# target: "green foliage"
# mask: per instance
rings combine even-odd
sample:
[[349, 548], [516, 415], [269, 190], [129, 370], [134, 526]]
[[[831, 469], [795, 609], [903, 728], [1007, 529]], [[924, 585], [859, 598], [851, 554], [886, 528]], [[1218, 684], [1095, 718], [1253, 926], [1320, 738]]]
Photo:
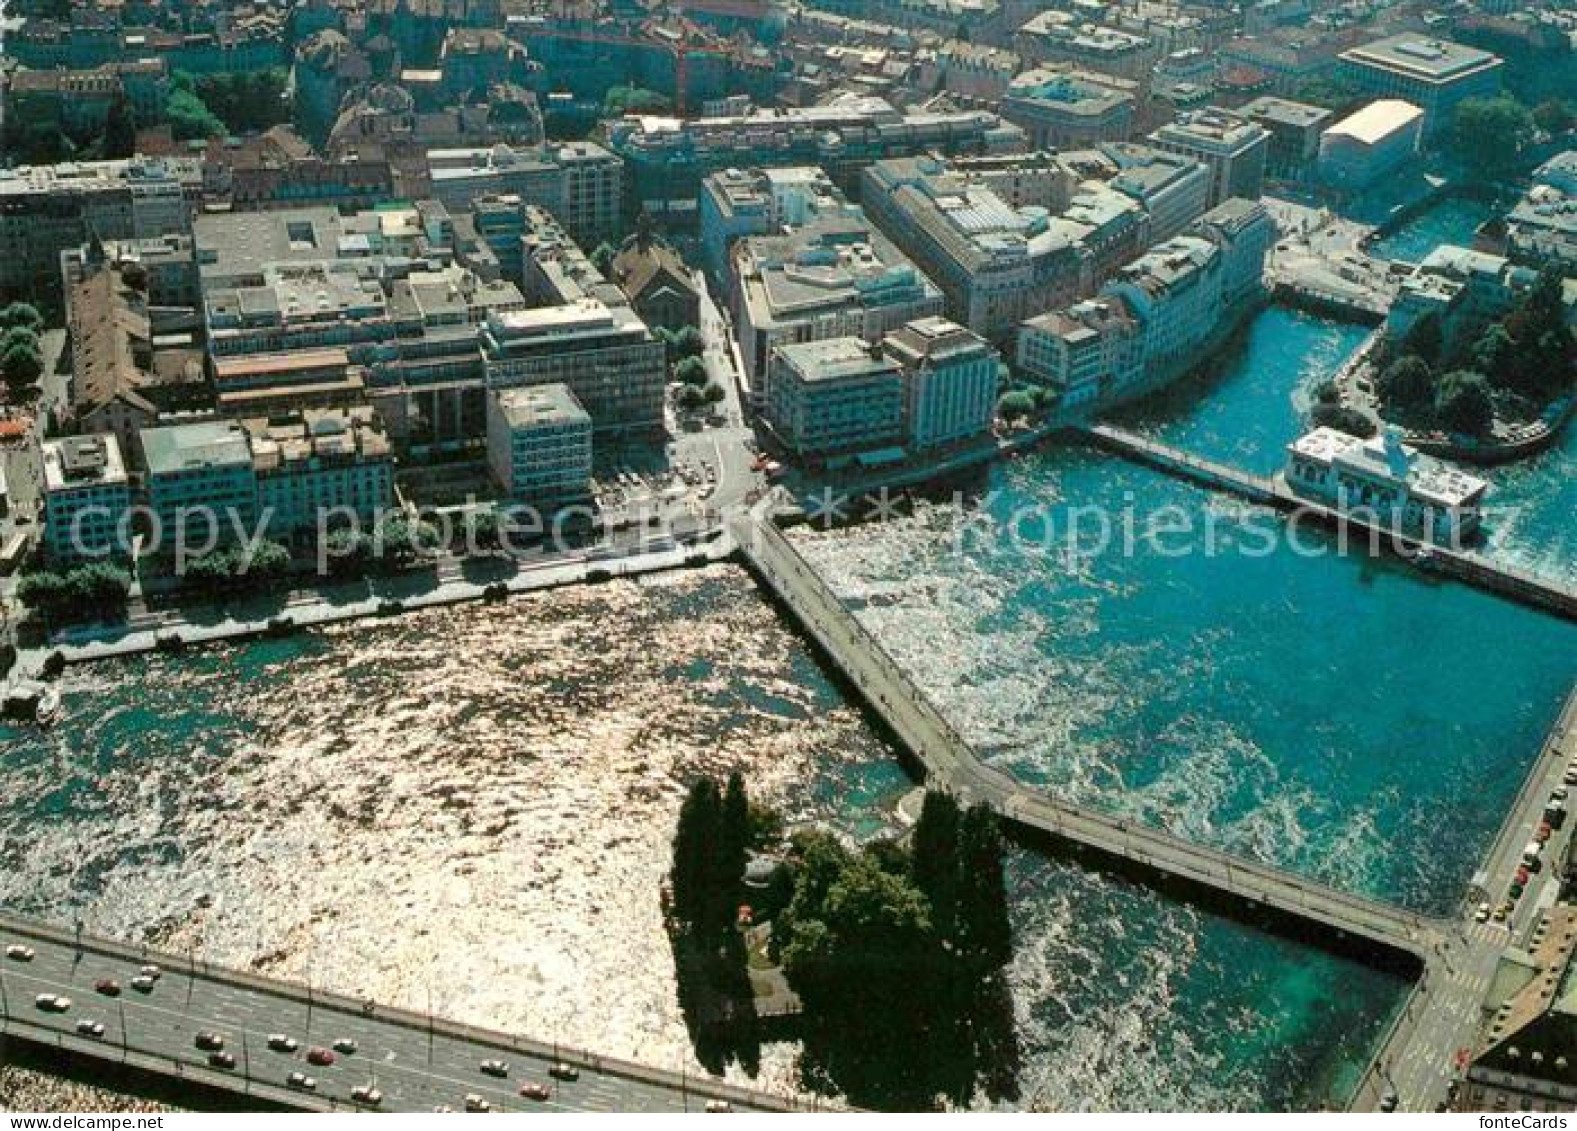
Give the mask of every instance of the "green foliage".
[[290, 107], [285, 95], [289, 72], [281, 68], [207, 74], [197, 77], [188, 84], [190, 89], [230, 133], [259, 132], [289, 120]]
[[644, 113], [662, 113], [672, 109], [672, 100], [658, 92], [631, 85], [616, 85], [609, 88], [604, 99], [604, 113], [608, 116]]
[[0, 376], [13, 391], [24, 389], [36, 382], [42, 374], [42, 361], [36, 344], [17, 341], [8, 346], [0, 356]]
[[[1577, 389], [1577, 342], [1564, 320], [1562, 293], [1564, 281], [1560, 271], [1552, 269], [1542, 272], [1523, 300], [1507, 315], [1499, 327], [1492, 327], [1480, 338], [1475, 351], [1475, 360], [1481, 353], [1494, 363], [1483, 368], [1496, 386], [1541, 403]], [[1499, 328], [1504, 330], [1504, 338], [1494, 332]]]
[[165, 116], [176, 140], [193, 140], [221, 136], [226, 133], [225, 125], [202, 100], [199, 96], [190, 90], [173, 87], [166, 103]]
[[1458, 154], [1471, 169], [1482, 175], [1496, 175], [1509, 170], [1515, 163], [1522, 148], [1531, 138], [1534, 126], [1533, 117], [1529, 110], [1514, 98], [1503, 96], [1467, 99], [1458, 106], [1454, 122], [1454, 139]]
[[105, 620], [123, 614], [131, 583], [130, 575], [123, 569], [109, 562], [92, 562], [75, 567], [64, 574], [47, 570], [28, 573], [18, 580], [16, 594], [19, 601], [38, 612], [48, 621], [59, 624]]
[[704, 340], [698, 328], [687, 324], [669, 335], [667, 340], [675, 357], [683, 359], [700, 357], [704, 351]]
[[1341, 108], [1357, 99], [1362, 92], [1350, 81], [1335, 75], [1322, 75], [1301, 84], [1294, 93], [1293, 100], [1334, 110]]
[[281, 544], [264, 538], [249, 553], [246, 547], [239, 544], [196, 557], [183, 564], [182, 581], [193, 588], [218, 590], [251, 586], [281, 580], [289, 574], [290, 552]]
[[681, 358], [673, 367], [673, 374], [674, 378], [689, 385], [704, 386], [709, 379], [707, 369], [704, 361], [701, 357], [690, 356]]
[[725, 399], [726, 394], [722, 386], [714, 382], [706, 384], [703, 390], [703, 397], [705, 402], [711, 404], [716, 404], [721, 402]]
[[102, 156], [107, 159], [121, 159], [131, 157], [135, 151], [136, 125], [131, 105], [125, 97], [119, 97], [111, 104], [105, 122], [101, 143]]
[[1314, 396], [1317, 403], [1323, 405], [1334, 405], [1340, 402], [1340, 390], [1335, 382], [1329, 380], [1320, 384], [1314, 391]]
[[1411, 356], [1421, 359], [1432, 367], [1440, 363], [1444, 347], [1443, 331], [1440, 319], [1436, 314], [1430, 313], [1418, 318], [1396, 351], [1398, 357]]
[[44, 320], [37, 308], [26, 302], [13, 302], [0, 309], [0, 325], [8, 330], [20, 327], [29, 329], [36, 334], [44, 329]]
[[721, 792], [713, 778], [700, 778], [692, 785], [681, 808], [675, 834], [670, 879], [671, 908], [673, 916], [683, 929], [703, 939], [731, 929], [740, 898], [742, 881], [747, 858], [754, 841], [751, 808], [742, 778], [735, 772]]
[[616, 249], [607, 241], [603, 241], [596, 246], [588, 257], [592, 267], [606, 278], [610, 273], [613, 261], [617, 253]]
[[1577, 127], [1577, 109], [1571, 103], [1559, 98], [1550, 98], [1537, 105], [1532, 112], [1533, 121], [1538, 128], [1552, 134], [1563, 133]]
[[1401, 416], [1417, 414], [1433, 405], [1435, 380], [1430, 365], [1420, 357], [1408, 354], [1389, 364], [1378, 375], [1376, 390], [1382, 403], [1389, 412]]
[[1322, 401], [1316, 404], [1311, 413], [1311, 419], [1316, 426], [1326, 426], [1359, 438], [1366, 439], [1374, 435], [1376, 431], [1375, 421], [1362, 412], [1352, 408]]
[[1457, 370], [1446, 374], [1441, 378], [1436, 396], [1436, 414], [1440, 425], [1449, 431], [1471, 436], [1488, 435], [1494, 419], [1494, 405], [1489, 393], [1488, 383], [1482, 374], [1465, 370]]
[[702, 388], [694, 384], [687, 383], [678, 392], [675, 400], [681, 409], [692, 411], [702, 408], [706, 403], [706, 395]]
[[1002, 419], [1010, 421], [1027, 419], [1035, 413], [1036, 402], [1032, 393], [1025, 390], [1015, 390], [1003, 394], [999, 399], [997, 405], [997, 413]]

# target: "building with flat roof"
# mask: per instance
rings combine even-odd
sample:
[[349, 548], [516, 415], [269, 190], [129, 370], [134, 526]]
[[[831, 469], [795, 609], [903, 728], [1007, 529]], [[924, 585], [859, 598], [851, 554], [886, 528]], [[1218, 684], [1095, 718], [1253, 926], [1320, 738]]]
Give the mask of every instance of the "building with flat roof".
[[699, 201], [699, 223], [705, 268], [715, 281], [726, 284], [729, 274], [729, 256], [734, 241], [745, 236], [778, 234], [788, 227], [801, 227], [818, 215], [855, 211], [824, 170], [814, 166], [794, 166], [779, 168], [730, 168], [708, 175], [702, 183]]
[[1319, 153], [1321, 132], [1330, 124], [1334, 114], [1328, 109], [1274, 96], [1262, 96], [1238, 108], [1237, 114], [1265, 129], [1270, 135], [1266, 169], [1274, 176], [1291, 179], [1300, 178], [1311, 169]]
[[1233, 113], [1212, 108], [1190, 113], [1162, 126], [1149, 135], [1149, 142], [1157, 148], [1199, 161], [1210, 171], [1212, 179], [1209, 206], [1213, 207], [1234, 196], [1256, 201], [1261, 196], [1270, 144], [1270, 134], [1265, 128]]
[[469, 211], [473, 201], [482, 196], [513, 195], [528, 203], [548, 209], [577, 241], [592, 245], [620, 233], [623, 209], [623, 160], [593, 142], [578, 142], [514, 148], [502, 144], [489, 147], [427, 150], [432, 195], [456, 214]]
[[[1446, 244], [1437, 247], [1404, 278], [1384, 324], [1389, 340], [1404, 341], [1421, 318], [1431, 316], [1438, 320], [1447, 356], [1467, 343], [1468, 337], [1487, 323], [1504, 315], [1535, 283], [1539, 273], [1531, 267], [1515, 264], [1503, 257]], [[1577, 285], [1568, 284], [1565, 290], [1565, 322], [1577, 329]]]
[[1077, 14], [1058, 10], [1040, 12], [1021, 26], [1014, 38], [1014, 47], [1024, 59], [1036, 64], [1057, 63], [1070, 64], [1084, 69], [1138, 81], [1145, 79], [1163, 52], [1148, 36], [1089, 22]]
[[836, 337], [818, 341], [784, 344], [773, 349], [765, 419], [777, 440], [795, 456], [812, 464], [900, 446], [904, 437], [904, 385], [900, 364], [877, 346], [853, 337]]
[[1552, 266], [1565, 269], [1569, 275], [1577, 272], [1577, 151], [1568, 151], [1548, 160], [1535, 171], [1532, 185], [1506, 217], [1508, 255], [1515, 260], [1537, 266]]
[[888, 357], [900, 364], [904, 388], [904, 437], [908, 452], [917, 454], [976, 438], [987, 433], [993, 420], [998, 391], [1000, 354], [983, 339], [948, 319], [932, 317], [909, 323], [885, 337], [881, 346]]
[[488, 399], [488, 464], [494, 476], [512, 502], [531, 506], [543, 511], [589, 498], [592, 469], [593, 421], [566, 384], [552, 383], [531, 387], [493, 390]]
[[113, 434], [101, 433], [41, 441], [40, 452], [43, 469], [44, 545], [50, 564], [68, 566], [89, 560], [126, 557], [130, 554], [132, 532], [129, 520], [131, 501], [130, 483], [119, 443]]
[[1344, 51], [1339, 55], [1341, 75], [1375, 96], [1405, 100], [1423, 111], [1423, 135], [1428, 140], [1452, 127], [1456, 109], [1465, 99], [1495, 95], [1501, 88], [1505, 61], [1492, 53], [1416, 32], [1404, 32]]
[[771, 376], [767, 359], [778, 345], [850, 336], [874, 343], [889, 331], [913, 319], [943, 313], [942, 291], [857, 209], [844, 213], [818, 216], [809, 223], [784, 234], [746, 237], [735, 242], [732, 257], [733, 324], [753, 398], [764, 404]]
[[190, 553], [250, 536], [257, 530], [257, 480], [248, 432], [238, 421], [224, 420], [161, 426], [142, 430], [141, 439], [145, 470], [144, 485], [154, 521], [147, 548], [167, 556], [183, 547]]
[[1066, 70], [1032, 69], [1013, 77], [1001, 106], [1004, 117], [1025, 129], [1032, 147], [1058, 149], [1088, 146], [1103, 141], [1126, 140], [1132, 129], [1136, 99], [1131, 91], [1116, 88], [1114, 80], [1104, 80], [1101, 76]]
[[1106, 182], [1109, 187], [1128, 196], [1143, 206], [1149, 217], [1149, 240], [1159, 242], [1183, 231], [1209, 208], [1212, 177], [1209, 169], [1197, 160], [1137, 143], [1106, 143], [1098, 149], [1101, 155], [1115, 164], [1115, 171]]
[[319, 531], [353, 523], [365, 533], [381, 514], [395, 506], [393, 448], [375, 412], [369, 407], [309, 409], [294, 413], [245, 420], [256, 483], [258, 512], [269, 537], [287, 541], [304, 541]]
[[1377, 100], [1355, 112], [1325, 131], [1320, 140], [1319, 169], [1322, 180], [1334, 186], [1354, 190], [1365, 187], [1409, 160], [1417, 153], [1422, 137], [1423, 111], [1410, 103], [1398, 100]]

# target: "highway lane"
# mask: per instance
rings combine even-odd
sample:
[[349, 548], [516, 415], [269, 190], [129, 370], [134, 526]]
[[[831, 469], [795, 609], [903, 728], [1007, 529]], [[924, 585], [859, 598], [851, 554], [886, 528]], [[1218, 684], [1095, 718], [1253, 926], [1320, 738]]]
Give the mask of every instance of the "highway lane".
[[[46, 941], [0, 927], [0, 948], [18, 942], [35, 948], [33, 960], [0, 959], [0, 1016], [16, 1035], [118, 1058], [122, 1049], [170, 1061], [172, 1073], [206, 1079], [215, 1074], [194, 1042], [199, 1031], [219, 1032], [236, 1061], [235, 1076], [282, 1090], [291, 1071], [315, 1077], [318, 1086], [306, 1106], [350, 1106], [351, 1089], [370, 1084], [383, 1092], [383, 1109], [413, 1111], [463, 1107], [466, 1095], [479, 1095], [496, 1110], [653, 1111], [700, 1110], [707, 1098], [690, 1090], [598, 1070], [599, 1058], [575, 1056], [581, 1075], [577, 1081], [557, 1081], [547, 1074], [551, 1057], [534, 1055], [505, 1038], [488, 1043], [448, 1032], [441, 1021], [429, 1028], [323, 1002], [286, 998], [261, 988], [206, 976], [200, 963], [194, 971], [179, 959], [159, 958], [165, 972], [146, 996], [129, 986], [140, 964], [134, 959]], [[359, 1046], [354, 1055], [338, 1055], [330, 1067], [307, 1064], [307, 1049], [351, 1037]], [[63, 1015], [39, 1011], [33, 1002], [39, 993], [63, 993], [73, 1002]], [[106, 1027], [102, 1042], [78, 1037], [74, 1027], [83, 1019], [99, 1020]], [[552, 1096], [541, 1102], [519, 1096], [518, 1087], [527, 1080], [546, 1084]], [[283, 1032], [300, 1042], [294, 1054], [268, 1049], [269, 1034]], [[482, 1060], [496, 1058], [509, 1063], [509, 1077], [499, 1080], [480, 1071]], [[119, 998], [97, 994], [94, 983], [109, 976], [123, 986]]]

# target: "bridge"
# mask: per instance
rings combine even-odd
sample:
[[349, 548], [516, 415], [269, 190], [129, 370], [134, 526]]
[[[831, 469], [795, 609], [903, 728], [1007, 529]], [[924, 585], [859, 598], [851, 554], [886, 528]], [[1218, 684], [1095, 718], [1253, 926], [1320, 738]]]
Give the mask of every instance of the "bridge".
[[[1299, 515], [1306, 515], [1326, 526], [1363, 535], [1358, 545], [1393, 549], [1410, 564], [1569, 620], [1577, 620], [1577, 586], [1472, 552], [1411, 538], [1385, 526], [1319, 503], [1294, 492], [1280, 479], [1259, 476], [1225, 464], [1203, 458], [1120, 427], [1100, 424], [1075, 427], [1078, 434], [1100, 448], [1180, 479]], [[1417, 551], [1427, 545], [1428, 555], [1419, 556]]]
[[1454, 929], [1452, 924], [1344, 892], [1266, 864], [1193, 843], [1144, 823], [1060, 800], [987, 765], [770, 521], [744, 516], [733, 521], [732, 537], [760, 579], [793, 614], [921, 765], [929, 781], [969, 802], [983, 802], [1014, 825], [1089, 849], [1163, 879], [1209, 890], [1243, 906], [1264, 908], [1342, 938], [1360, 939], [1423, 960]]
[[[467, 1096], [480, 1097], [494, 1110], [684, 1112], [724, 1104], [733, 1110], [784, 1111], [792, 1105], [780, 1098], [681, 1072], [671, 1072], [371, 1003], [9, 916], [0, 916], [0, 948], [28, 947], [32, 958], [0, 957], [0, 1036], [12, 1041], [155, 1074], [277, 1106], [312, 1111], [367, 1109], [352, 1097], [353, 1088], [370, 1087], [380, 1091], [379, 1111], [465, 1110]], [[221, 1035], [234, 1067], [217, 1067], [195, 1043], [199, 1031]], [[315, 1067], [305, 1059], [309, 1049], [347, 1040], [357, 1042], [353, 1054], [337, 1053], [333, 1065]], [[147, 994], [132, 987], [132, 979], [149, 963], [162, 972]], [[63, 1012], [45, 1011], [34, 1003], [43, 994], [64, 995], [72, 1004]], [[270, 1048], [271, 1034], [286, 1034], [300, 1045], [293, 1053]], [[486, 1060], [505, 1061], [508, 1076], [497, 1078], [480, 1070]], [[518, 1090], [528, 1082], [549, 1090], [544, 1100], [525, 1098]], [[121, 993], [109, 997], [94, 988], [103, 978], [118, 981]], [[562, 1063], [575, 1068], [573, 1080], [550, 1076], [549, 1068]], [[296, 1071], [316, 1080], [310, 1091], [287, 1082]], [[101, 1037], [78, 1031], [85, 1021], [102, 1026]]]

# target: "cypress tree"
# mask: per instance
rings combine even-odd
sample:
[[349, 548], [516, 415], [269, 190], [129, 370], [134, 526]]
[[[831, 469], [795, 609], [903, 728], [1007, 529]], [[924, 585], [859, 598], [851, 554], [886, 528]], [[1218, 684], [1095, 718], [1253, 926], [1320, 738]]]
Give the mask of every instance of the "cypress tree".
[[986, 806], [976, 804], [964, 813], [959, 832], [961, 879], [959, 915], [962, 950], [980, 973], [1006, 964], [1012, 957], [1012, 935], [1003, 870], [1003, 846], [996, 817]]
[[916, 884], [931, 904], [933, 925], [939, 938], [950, 939], [954, 933], [960, 883], [959, 834], [960, 812], [956, 801], [951, 795], [937, 791], [927, 791], [914, 829], [911, 850], [913, 875]]
[[716, 882], [720, 891], [734, 891], [741, 881], [748, 857], [750, 841], [750, 818], [748, 797], [741, 775], [736, 771], [729, 776], [721, 803]]

